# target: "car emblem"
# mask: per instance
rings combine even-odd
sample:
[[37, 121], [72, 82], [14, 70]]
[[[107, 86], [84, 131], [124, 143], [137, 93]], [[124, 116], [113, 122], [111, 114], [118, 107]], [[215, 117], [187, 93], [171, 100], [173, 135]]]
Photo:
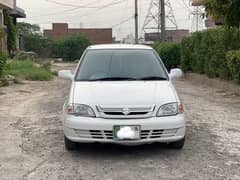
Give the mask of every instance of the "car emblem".
[[124, 108], [123, 111], [124, 116], [125, 115], [129, 115], [130, 113], [129, 108]]

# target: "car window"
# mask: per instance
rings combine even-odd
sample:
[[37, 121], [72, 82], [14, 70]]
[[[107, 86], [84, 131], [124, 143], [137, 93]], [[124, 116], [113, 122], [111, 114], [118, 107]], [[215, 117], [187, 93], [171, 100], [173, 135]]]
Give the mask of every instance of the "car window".
[[112, 50], [88, 50], [85, 55], [81, 63], [78, 71], [76, 75], [76, 81], [87, 80], [92, 80], [104, 78], [112, 78], [116, 77], [138, 79], [146, 77], [162, 77], [167, 79], [167, 75], [166, 72], [157, 56], [155, 54], [153, 50]]

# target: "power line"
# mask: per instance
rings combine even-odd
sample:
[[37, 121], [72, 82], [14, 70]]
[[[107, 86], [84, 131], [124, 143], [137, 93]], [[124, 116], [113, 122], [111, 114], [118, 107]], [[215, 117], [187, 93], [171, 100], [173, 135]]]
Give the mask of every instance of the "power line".
[[184, 0], [182, 0], [183, 4], [178, 0], [175, 1], [181, 6], [181, 7], [185, 9], [191, 13], [192, 13], [192, 10], [185, 4]]
[[135, 16], [131, 16], [126, 19], [110, 27], [113, 28], [114, 28], [123, 24], [133, 19], [134, 17]]
[[[94, 8], [95, 9], [100, 7], [102, 6], [89, 6], [89, 4], [87, 5], [81, 5], [71, 4], [63, 3], [58, 1], [52, 0], [45, 0], [45, 1], [60, 5], [65, 6], [73, 7], [84, 8]], [[121, 1], [116, 2], [112, 1], [114, 2], [107, 4], [109, 5], [113, 5], [121, 3]]]
[[81, 9], [76, 7], [74, 8], [73, 8], [65, 10], [52, 13], [44, 14], [40, 16], [39, 15], [37, 16], [33, 16], [30, 18], [35, 18], [49, 16], [58, 15], [62, 13], [71, 12], [78, 9]]
[[[76, 14], [73, 16], [69, 16], [66, 18], [76, 17], [76, 15], [78, 18], [90, 16], [103, 9], [116, 5], [121, 3], [127, 0], [123, 0], [116, 2], [114, 1], [116, 0], [111, 1], [113, 2], [100, 6], [92, 12], [90, 13], [86, 13], [79, 16], [78, 17]], [[41, 17], [43, 16], [38, 16]]]
[[184, 0], [181, 0], [186, 8], [189, 9], [189, 7]]
[[[91, 13], [86, 13], [79, 16], [78, 17], [78, 18], [85, 17], [92, 15], [98, 11], [99, 11], [105, 8], [115, 5], [116, 4], [110, 3], [108, 4], [107, 4], [103, 6], [100, 7], [93, 12]], [[119, 23], [118, 23], [112, 27], [118, 26], [124, 23], [128, 20], [134, 16], [131, 16], [131, 17], [124, 20]], [[46, 21], [48, 22], [44, 21], [46, 22], [40, 22], [37, 24], [50, 24], [53, 22], [51, 21]], [[122, 2], [127, 0], [125, 0], [121, 1]], [[120, 2], [120, 1], [119, 0], [118, 5]], [[71, 16], [67, 18], [73, 17]], [[73, 16], [76, 17], [76, 15]], [[40, 17], [42, 17], [41, 15]], [[70, 23], [72, 23], [71, 21]]]
[[[65, 10], [52, 13], [45, 14], [41, 15], [41, 17], [48, 16], [58, 15], [62, 13], [70, 12], [76, 10], [83, 8], [81, 7], [76, 7], [69, 9]], [[100, 0], [97, 0], [95, 1], [81, 6], [86, 6], [91, 5], [99, 1]], [[40, 16], [38, 16], [33, 16], [33, 18], [36, 18]]]
[[[90, 13], [86, 13], [79, 16], [77, 16], [78, 18], [83, 17], [89, 16], [95, 14], [96, 12], [109, 7], [113, 6], [117, 4], [119, 4], [125, 1], [129, 1], [130, 0], [125, 0], [117, 1], [117, 2], [114, 0], [112, 2], [104, 5], [100, 6], [91, 13], [90, 11]], [[133, 19], [134, 17], [135, 16], [131, 16], [129, 17], [125, 19], [124, 19], [118, 23], [111, 26], [110, 26], [113, 30], [116, 27], [120, 26], [125, 23]], [[59, 12], [46, 14], [45, 14], [45, 16], [52, 15], [56, 15], [63, 12], [73, 11], [74, 10], [79, 9], [83, 6], [79, 7], [76, 7]], [[48, 24], [53, 23], [49, 21], [47, 22], [41, 22], [37, 24]], [[44, 16], [44, 15], [39, 16], [41, 17]], [[77, 17], [76, 16], [75, 14], [74, 17]], [[71, 23], [73, 22], [68, 22]]]
[[70, 7], [86, 8], [96, 8], [98, 7], [94, 7], [83, 5], [79, 5], [73, 4], [63, 3], [58, 1], [52, 0], [45, 0], [45, 1], [56, 4]]
[[[127, 12], [128, 11], [122, 11], [121, 16], [120, 20], [121, 18], [122, 22], [124, 20], [124, 16]], [[130, 0], [127, 0], [125, 6], [122, 8], [125, 10], [127, 10], [128, 5], [129, 1]], [[118, 33], [122, 32], [121, 31], [121, 27], [118, 28]]]

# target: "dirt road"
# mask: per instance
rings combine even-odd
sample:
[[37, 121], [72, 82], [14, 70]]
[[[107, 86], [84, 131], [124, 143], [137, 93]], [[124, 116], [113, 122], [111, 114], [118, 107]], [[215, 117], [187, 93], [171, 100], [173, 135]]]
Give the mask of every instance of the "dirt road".
[[[186, 145], [182, 151], [169, 149], [167, 146], [157, 144], [134, 147], [124, 147], [113, 145], [86, 145], [73, 152], [67, 152], [64, 147], [61, 120], [61, 108], [69, 87], [69, 82], [57, 78], [50, 82], [28, 82], [22, 85], [15, 85], [8, 87], [0, 88], [0, 180], [17, 179], [36, 179], [97, 180], [126, 180], [147, 179], [151, 180], [164, 179], [210, 179], [214, 180], [227, 179], [240, 180], [240, 97], [212, 88], [185, 80], [176, 82], [177, 89], [185, 105], [187, 119], [188, 121], [187, 138]], [[67, 68], [58, 66], [58, 69]]]

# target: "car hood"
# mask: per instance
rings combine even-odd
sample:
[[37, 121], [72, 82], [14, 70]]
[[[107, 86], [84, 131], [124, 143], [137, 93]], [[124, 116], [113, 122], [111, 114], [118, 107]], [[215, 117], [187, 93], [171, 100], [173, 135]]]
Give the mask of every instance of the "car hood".
[[171, 83], [172, 82], [166, 81], [154, 81], [132, 82], [133, 81], [125, 82], [127, 81], [121, 82], [75, 82], [73, 85], [73, 103], [93, 105], [159, 105], [171, 102], [176, 102], [177, 100], [176, 94], [174, 88]]

